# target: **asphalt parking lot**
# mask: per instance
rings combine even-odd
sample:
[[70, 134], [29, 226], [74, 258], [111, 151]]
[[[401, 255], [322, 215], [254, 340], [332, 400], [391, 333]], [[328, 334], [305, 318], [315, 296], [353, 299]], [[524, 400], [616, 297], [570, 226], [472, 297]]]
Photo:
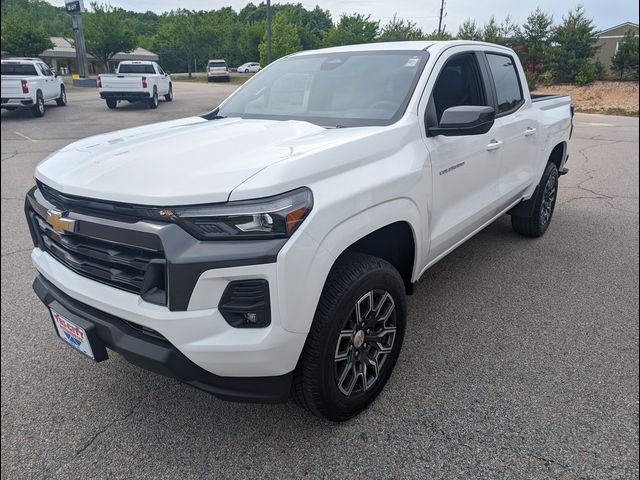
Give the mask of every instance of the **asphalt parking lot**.
[[134, 367], [115, 354], [106, 362], [94, 365], [55, 338], [48, 314], [30, 288], [35, 272], [30, 262], [31, 242], [23, 216], [23, 197], [32, 182], [33, 167], [51, 152], [79, 138], [111, 130], [201, 113], [218, 104], [234, 87], [229, 85], [176, 83], [174, 103], [161, 103], [155, 112], [142, 105], [127, 105], [110, 112], [94, 90], [70, 89], [68, 107], [49, 106], [43, 119], [33, 119], [28, 112], [1, 112], [1, 245], [2, 265], [1, 328], [2, 478], [363, 478], [638, 478], [638, 118], [577, 115], [570, 149], [569, 174], [561, 179], [560, 197], [552, 225], [544, 239], [528, 240], [513, 234], [506, 216], [441, 261], [425, 275], [410, 299], [408, 329], [399, 363], [383, 394], [366, 412], [344, 424], [331, 424], [311, 416], [291, 404], [271, 406], [227, 403], [193, 388]]

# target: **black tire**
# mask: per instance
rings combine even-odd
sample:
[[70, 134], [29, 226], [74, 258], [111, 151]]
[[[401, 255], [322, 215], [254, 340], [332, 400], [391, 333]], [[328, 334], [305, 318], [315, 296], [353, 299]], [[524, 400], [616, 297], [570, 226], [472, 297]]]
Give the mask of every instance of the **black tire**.
[[56, 100], [56, 104], [61, 107], [66, 106], [67, 102], [67, 98], [65, 86], [61, 85], [60, 90], [60, 95]]
[[547, 165], [535, 195], [531, 200], [533, 204], [529, 215], [511, 215], [512, 228], [518, 233], [524, 236], [535, 238], [541, 237], [547, 230], [551, 222], [555, 207], [557, 197], [559, 176], [557, 166], [550, 162]]
[[33, 117], [43, 117], [45, 113], [45, 109], [44, 100], [41, 92], [39, 90], [36, 95], [36, 101], [34, 105], [30, 109]]
[[117, 100], [113, 98], [106, 98], [105, 101], [108, 108], [113, 110], [117, 108]]
[[173, 100], [173, 96], [172, 83], [170, 83], [169, 86], [169, 90], [167, 94], [165, 96], [164, 94], [165, 101], [170, 102]]
[[154, 87], [152, 97], [148, 100], [148, 104], [150, 109], [156, 109], [158, 106], [159, 101], [158, 100], [158, 95], [156, 87]]
[[[347, 253], [340, 257], [332, 268], [323, 290], [306, 343], [294, 374], [292, 389], [292, 397], [297, 404], [314, 414], [333, 421], [344, 421], [360, 413], [377, 397], [389, 378], [399, 355], [404, 337], [406, 318], [406, 301], [404, 284], [397, 270], [386, 261], [373, 256], [357, 253]], [[356, 305], [369, 305], [368, 314], [363, 317], [359, 317]], [[368, 373], [376, 376], [369, 382]], [[372, 367], [371, 373], [362, 363]], [[358, 324], [363, 318], [368, 320]]]

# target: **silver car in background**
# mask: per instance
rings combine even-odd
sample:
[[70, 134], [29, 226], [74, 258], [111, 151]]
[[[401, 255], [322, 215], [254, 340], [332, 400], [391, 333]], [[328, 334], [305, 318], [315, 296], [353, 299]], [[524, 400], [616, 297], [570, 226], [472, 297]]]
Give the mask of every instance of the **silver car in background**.
[[216, 81], [229, 81], [229, 70], [226, 61], [222, 59], [215, 60], [209, 60], [207, 67], [207, 78], [208, 82]]

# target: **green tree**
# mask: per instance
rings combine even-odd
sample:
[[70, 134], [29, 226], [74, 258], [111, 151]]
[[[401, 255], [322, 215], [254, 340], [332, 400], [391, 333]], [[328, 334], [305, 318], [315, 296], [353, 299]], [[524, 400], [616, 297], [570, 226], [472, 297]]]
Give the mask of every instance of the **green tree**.
[[486, 42], [499, 44], [501, 41], [501, 29], [495, 17], [496, 16], [491, 16], [489, 22], [485, 24], [482, 30], [482, 40]]
[[530, 13], [522, 27], [521, 39], [523, 48], [521, 56], [526, 69], [535, 74], [544, 60], [545, 49], [549, 42], [553, 20], [552, 16], [545, 12], [539, 7], [531, 13]]
[[619, 42], [617, 50], [611, 59], [611, 70], [618, 75], [621, 81], [626, 75], [631, 78], [637, 80], [638, 78], [639, 56], [639, 38], [632, 30], [628, 30], [621, 41]]
[[592, 77], [593, 70], [592, 59], [597, 51], [595, 29], [592, 19], [588, 18], [582, 6], [578, 6], [564, 17], [562, 23], [553, 28], [550, 38], [550, 43], [545, 52], [545, 69], [551, 73], [556, 81], [565, 82], [574, 82], [579, 75], [581, 83], [589, 82], [590, 72]]
[[387, 24], [383, 26], [380, 34], [378, 40], [383, 42], [394, 41], [421, 40], [425, 38], [423, 31], [413, 22], [398, 18], [396, 14], [394, 14], [392, 19]]
[[238, 40], [238, 47], [242, 58], [241, 62], [255, 61], [260, 58], [260, 53], [258, 47], [264, 37], [266, 29], [266, 25], [264, 21], [250, 23], [242, 27], [240, 33]]
[[364, 43], [371, 43], [375, 41], [378, 35], [379, 29], [379, 22], [370, 20], [370, 15], [355, 14], [353, 15], [342, 15], [337, 25], [326, 34], [325, 39], [325, 46], [333, 46], [348, 45]]
[[84, 20], [86, 50], [103, 64], [106, 70], [108, 70], [108, 63], [115, 54], [119, 52], [131, 52], [136, 46], [136, 39], [132, 32], [131, 26], [127, 22], [127, 12], [122, 9], [92, 2], [91, 7], [92, 11], [84, 15], [83, 22]]
[[0, 42], [2, 51], [13, 56], [37, 56], [47, 49], [54, 47], [43, 28], [37, 25], [36, 21], [31, 15], [20, 13], [11, 13], [2, 16], [1, 34], [1, 38]]
[[[297, 26], [289, 21], [285, 14], [280, 13], [275, 15], [272, 24], [272, 61], [279, 58], [298, 51], [302, 49]], [[267, 53], [266, 32], [263, 40], [258, 47], [260, 54], [260, 61], [262, 65], [267, 65]]]
[[479, 41], [483, 39], [483, 32], [481, 28], [476, 24], [475, 20], [468, 18], [460, 25], [458, 30], [457, 37], [458, 39], [465, 40]]

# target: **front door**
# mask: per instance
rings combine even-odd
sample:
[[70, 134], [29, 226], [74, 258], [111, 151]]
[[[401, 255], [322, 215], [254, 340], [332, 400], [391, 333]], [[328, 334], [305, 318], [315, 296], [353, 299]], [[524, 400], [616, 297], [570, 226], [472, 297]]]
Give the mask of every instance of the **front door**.
[[[427, 136], [425, 140], [431, 161], [432, 173], [432, 206], [430, 214], [430, 242], [429, 261], [436, 259], [458, 244], [492, 218], [491, 206], [497, 195], [501, 163], [501, 137], [495, 125], [487, 134], [459, 136]], [[468, 51], [468, 46], [448, 49], [438, 60], [434, 68], [434, 72], [440, 72], [436, 80], [430, 79], [425, 92], [431, 92], [426, 109], [425, 124], [438, 123], [444, 111], [451, 107], [463, 105], [493, 106], [493, 99], [486, 73], [481, 69], [480, 54]]]

